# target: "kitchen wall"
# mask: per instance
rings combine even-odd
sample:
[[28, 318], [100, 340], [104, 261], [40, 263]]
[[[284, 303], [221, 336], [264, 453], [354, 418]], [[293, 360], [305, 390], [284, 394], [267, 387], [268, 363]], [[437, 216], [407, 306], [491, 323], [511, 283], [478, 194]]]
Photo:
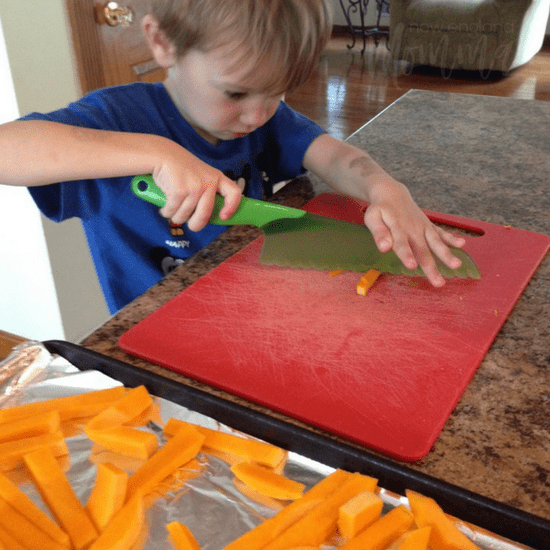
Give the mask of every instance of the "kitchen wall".
[[[0, 243], [1, 256], [0, 271], [1, 288], [0, 293], [0, 328], [7, 329], [20, 333], [26, 326], [28, 317], [34, 318], [34, 330], [41, 334], [51, 330], [54, 334], [62, 332], [62, 328], [55, 290], [39, 213], [33, 206], [31, 198], [25, 189], [6, 187], [0, 189], [0, 233], [3, 237]], [[19, 114], [13, 81], [9, 64], [0, 14], [0, 104], [0, 123], [12, 120]], [[44, 310], [51, 311], [52, 315], [35, 317], [36, 303]]]
[[[38, 340], [58, 338], [77, 342], [109, 318], [91, 261], [80, 222], [74, 219], [58, 225], [40, 216], [27, 191], [0, 186], [0, 286], [0, 329]], [[19, 114], [24, 114], [35, 110], [45, 112], [62, 107], [79, 96], [76, 73], [73, 64], [69, 28], [66, 20], [63, 0], [1, 0], [0, 13], [12, 78], [0, 74], [0, 97], [6, 91], [12, 81]], [[15, 118], [17, 114], [13, 108], [10, 113], [2, 112], [2, 122]]]

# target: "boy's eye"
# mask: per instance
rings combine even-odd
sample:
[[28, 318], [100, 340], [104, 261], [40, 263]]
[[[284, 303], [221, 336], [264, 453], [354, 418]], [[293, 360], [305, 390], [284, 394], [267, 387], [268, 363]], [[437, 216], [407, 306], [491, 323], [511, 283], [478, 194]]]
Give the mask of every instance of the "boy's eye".
[[228, 98], [233, 100], [237, 100], [242, 99], [246, 96], [246, 93], [244, 92], [236, 92], [226, 91], [225, 93]]

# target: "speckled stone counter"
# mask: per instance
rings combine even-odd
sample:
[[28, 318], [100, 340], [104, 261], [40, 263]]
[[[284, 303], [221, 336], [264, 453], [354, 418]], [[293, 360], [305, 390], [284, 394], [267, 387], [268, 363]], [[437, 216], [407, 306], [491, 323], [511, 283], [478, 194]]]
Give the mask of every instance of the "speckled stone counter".
[[[481, 96], [411, 91], [350, 137], [351, 143], [370, 152], [391, 174], [408, 185], [417, 202], [423, 208], [520, 228], [550, 235], [550, 103]], [[538, 269], [486, 356], [428, 456], [410, 467], [550, 520], [550, 259], [546, 258]], [[85, 347], [242, 403], [242, 401], [166, 370], [124, 354], [117, 348], [117, 340], [128, 329], [259, 235], [256, 230], [235, 226], [189, 261], [120, 312], [81, 343]], [[274, 199], [298, 207], [324, 189], [323, 184], [303, 178], [286, 186]], [[266, 411], [259, 406], [246, 404], [253, 408]]]

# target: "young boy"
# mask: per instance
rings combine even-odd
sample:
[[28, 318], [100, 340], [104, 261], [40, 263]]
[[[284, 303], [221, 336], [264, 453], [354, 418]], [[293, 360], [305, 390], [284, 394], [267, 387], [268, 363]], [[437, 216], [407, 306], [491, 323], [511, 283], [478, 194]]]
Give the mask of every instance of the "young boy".
[[[320, 127], [287, 107], [283, 95], [303, 83], [314, 69], [331, 33], [331, 0], [154, 0], [141, 25], [157, 63], [168, 70], [165, 83], [139, 83], [95, 91], [64, 109], [43, 115], [35, 113], [0, 127], [0, 183], [27, 186], [43, 214], [58, 222], [74, 216], [81, 218], [108, 307], [113, 314], [162, 278], [171, 266], [181, 263], [224, 231], [223, 227], [207, 225], [216, 192], [226, 199], [220, 215], [225, 220], [236, 210], [242, 194], [260, 199], [269, 194], [273, 183], [293, 178], [309, 169], [337, 191], [371, 203], [364, 218], [382, 252], [393, 248], [407, 267], [421, 266], [434, 286], [444, 285], [430, 250], [453, 269], [461, 264], [446, 245], [463, 246], [463, 240], [433, 226], [414, 203], [406, 188], [383, 171], [367, 154], [326, 134]], [[131, 194], [130, 177], [150, 172], [166, 196], [166, 206], [160, 211]]]

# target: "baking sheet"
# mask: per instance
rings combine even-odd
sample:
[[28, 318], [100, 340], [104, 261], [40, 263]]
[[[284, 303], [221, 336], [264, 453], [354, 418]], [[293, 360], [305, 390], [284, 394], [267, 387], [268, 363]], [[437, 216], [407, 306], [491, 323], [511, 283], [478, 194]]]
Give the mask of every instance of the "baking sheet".
[[[195, 535], [203, 550], [221, 550], [230, 542], [251, 528], [277, 513], [277, 507], [259, 503], [245, 496], [235, 487], [229, 465], [216, 457], [199, 453], [200, 475], [169, 491], [148, 510], [146, 527], [139, 548], [151, 550], [170, 547], [167, 538], [166, 523], [175, 520], [185, 523]], [[12, 356], [0, 365], [0, 408], [24, 403], [112, 387], [121, 383], [97, 370], [80, 370], [64, 358], [51, 355], [42, 344], [32, 343], [18, 347]], [[85, 502], [93, 486], [96, 466], [90, 460], [93, 444], [81, 433], [67, 439], [72, 464], [66, 475], [79, 498]], [[284, 474], [305, 484], [309, 488], [335, 468], [290, 451]], [[173, 417], [216, 429], [233, 432], [231, 428], [210, 417], [156, 396], [163, 422]], [[484, 550], [516, 550], [530, 547], [507, 541], [483, 530], [460, 523], [460, 528]], [[43, 510], [47, 511], [32, 484], [24, 479], [24, 471], [14, 471], [9, 476], [24, 483], [20, 486]], [[382, 488], [381, 493], [386, 511], [401, 503], [406, 503], [406, 498]], [[148, 428], [162, 440], [162, 427], [160, 422], [150, 422]], [[332, 550], [337, 547], [326, 545], [325, 550]]]

